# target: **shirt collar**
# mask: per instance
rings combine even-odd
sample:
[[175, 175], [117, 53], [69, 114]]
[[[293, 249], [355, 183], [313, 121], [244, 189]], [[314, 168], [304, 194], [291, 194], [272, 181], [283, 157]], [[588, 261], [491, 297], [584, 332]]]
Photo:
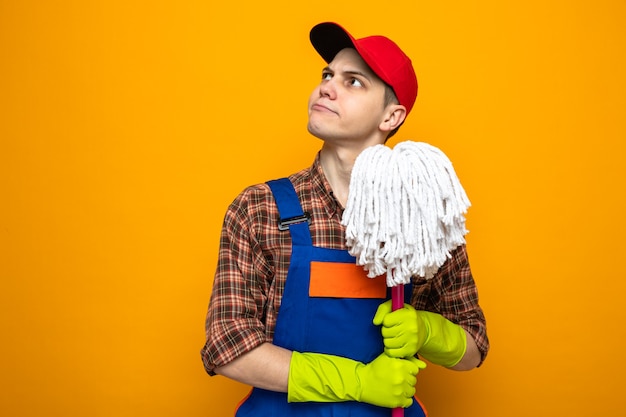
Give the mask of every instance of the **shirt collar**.
[[334, 196], [332, 189], [322, 169], [320, 158], [320, 152], [318, 152], [311, 169], [311, 176], [314, 194], [317, 194], [322, 201], [329, 217], [331, 218], [337, 215], [341, 216], [344, 209]]

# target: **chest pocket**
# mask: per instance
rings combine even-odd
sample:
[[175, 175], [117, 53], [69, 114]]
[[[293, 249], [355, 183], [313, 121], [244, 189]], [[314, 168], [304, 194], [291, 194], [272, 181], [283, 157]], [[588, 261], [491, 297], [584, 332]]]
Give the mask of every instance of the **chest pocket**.
[[310, 265], [311, 269], [309, 291], [309, 296], [315, 298], [323, 297], [334, 298], [385, 299], [387, 290], [385, 277], [384, 275], [373, 278], [367, 277], [367, 273], [362, 266], [351, 263], [325, 262], [313, 261]]

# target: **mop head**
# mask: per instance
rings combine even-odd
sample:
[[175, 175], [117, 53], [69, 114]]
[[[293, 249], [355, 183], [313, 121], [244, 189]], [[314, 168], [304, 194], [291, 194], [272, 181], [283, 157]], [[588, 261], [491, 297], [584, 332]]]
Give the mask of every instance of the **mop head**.
[[351, 174], [348, 199], [341, 223], [346, 227], [346, 242], [350, 253], [357, 258], [357, 264], [363, 266], [371, 278], [387, 273], [387, 285], [392, 286], [409, 283], [412, 276], [417, 275], [430, 279], [450, 256], [452, 250], [465, 243], [465, 216], [470, 202], [456, 175], [451, 162], [441, 150], [423, 142], [404, 141], [399, 143], [392, 149], [384, 145], [378, 145], [365, 149], [357, 158]]

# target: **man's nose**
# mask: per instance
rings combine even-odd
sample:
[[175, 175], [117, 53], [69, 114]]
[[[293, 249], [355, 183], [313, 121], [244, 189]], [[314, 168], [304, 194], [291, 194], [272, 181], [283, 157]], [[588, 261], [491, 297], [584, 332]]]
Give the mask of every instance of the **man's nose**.
[[336, 87], [332, 79], [325, 81], [321, 83], [319, 90], [320, 90], [320, 96], [329, 98], [330, 99], [335, 99], [336, 97]]

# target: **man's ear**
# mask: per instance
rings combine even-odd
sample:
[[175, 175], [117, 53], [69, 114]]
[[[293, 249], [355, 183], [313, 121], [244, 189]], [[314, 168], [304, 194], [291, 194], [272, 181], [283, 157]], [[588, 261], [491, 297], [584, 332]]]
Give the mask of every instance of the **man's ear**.
[[380, 129], [387, 132], [391, 132], [398, 127], [403, 123], [407, 115], [406, 108], [402, 105], [397, 104], [388, 106], [387, 111], [384, 118], [379, 126]]

